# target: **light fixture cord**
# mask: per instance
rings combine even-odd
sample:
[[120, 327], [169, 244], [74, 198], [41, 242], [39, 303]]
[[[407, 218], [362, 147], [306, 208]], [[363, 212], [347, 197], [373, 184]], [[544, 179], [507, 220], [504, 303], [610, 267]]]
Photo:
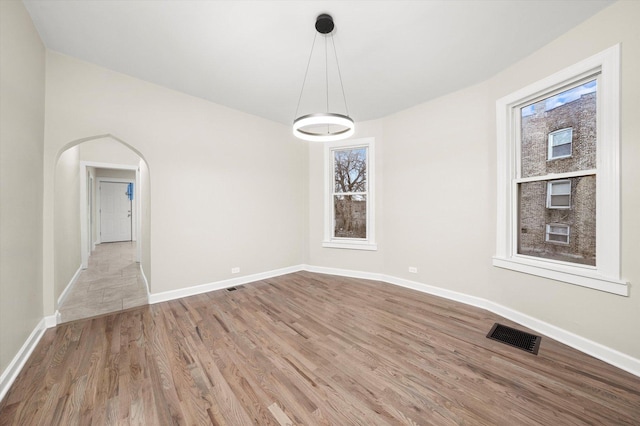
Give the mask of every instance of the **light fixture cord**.
[[[329, 113], [329, 90], [328, 69], [328, 55], [327, 42], [327, 38], [325, 35], [325, 69], [326, 91], [326, 112]], [[330, 127], [328, 123], [327, 126], [327, 134], [330, 134]]]
[[341, 87], [343, 96], [343, 100], [345, 105], [345, 109], [347, 114], [347, 117], [349, 117], [349, 112], [345, 93], [342, 79], [339, 65], [338, 58], [333, 35], [332, 36], [332, 41], [338, 72]]
[[306, 81], [310, 64], [314, 48], [317, 35], [317, 32], [315, 32], [311, 50], [308, 61], [306, 69], [302, 87], [300, 93], [299, 98], [294, 117], [294, 121], [298, 116], [298, 112]]
[[326, 111], [328, 114], [329, 110], [329, 91], [328, 86], [329, 88], [328, 71], [328, 54], [327, 43], [327, 39], [325, 36], [325, 70], [326, 90]]

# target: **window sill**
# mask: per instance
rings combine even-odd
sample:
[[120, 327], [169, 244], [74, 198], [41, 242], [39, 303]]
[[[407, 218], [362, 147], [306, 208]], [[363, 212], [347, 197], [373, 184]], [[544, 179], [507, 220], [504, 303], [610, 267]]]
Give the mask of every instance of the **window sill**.
[[629, 295], [628, 283], [617, 279], [608, 278], [598, 274], [595, 268], [589, 267], [572, 266], [525, 258], [512, 258], [493, 257], [493, 266], [525, 273], [602, 291], [619, 295], [625, 296]]
[[556, 241], [552, 241], [546, 240], [545, 243], [554, 245], [565, 246], [563, 247], [569, 246], [569, 243], [567, 242]]
[[565, 156], [550, 158], [549, 159], [548, 157], [547, 162], [557, 161], [555, 160], [569, 159], [573, 157], [572, 155], [567, 155], [569, 156]]
[[342, 241], [322, 241], [322, 247], [326, 248], [330, 248], [347, 249], [356, 250], [377, 251], [377, 244], [368, 242]]

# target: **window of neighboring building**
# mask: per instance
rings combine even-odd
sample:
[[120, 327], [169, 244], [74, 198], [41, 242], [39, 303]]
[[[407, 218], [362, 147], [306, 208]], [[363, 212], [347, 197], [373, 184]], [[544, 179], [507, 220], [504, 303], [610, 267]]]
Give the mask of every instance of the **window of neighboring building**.
[[[627, 296], [629, 284], [620, 278], [620, 230], [619, 101], [620, 49], [618, 45], [503, 98], [497, 102], [498, 164], [497, 246], [493, 264], [500, 267]], [[547, 161], [563, 157], [564, 161]]]
[[548, 159], [551, 160], [570, 157], [572, 154], [572, 142], [573, 128], [567, 128], [565, 129], [557, 130], [549, 134], [548, 141]]
[[326, 176], [327, 194], [325, 204], [325, 238], [323, 242], [323, 247], [373, 250], [377, 249], [374, 238], [373, 183], [374, 147], [372, 138], [328, 143], [325, 147]]
[[546, 236], [545, 241], [555, 243], [565, 244], [569, 244], [569, 238], [570, 228], [568, 225], [560, 224], [546, 224]]
[[560, 180], [558, 181], [549, 181], [547, 185], [547, 208], [556, 209], [569, 209], [571, 206], [571, 180]]

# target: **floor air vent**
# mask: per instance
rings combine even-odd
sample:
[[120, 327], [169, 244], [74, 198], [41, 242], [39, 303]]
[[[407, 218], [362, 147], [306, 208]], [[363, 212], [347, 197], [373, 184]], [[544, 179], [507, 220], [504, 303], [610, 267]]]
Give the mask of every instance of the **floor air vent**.
[[538, 336], [518, 330], [496, 323], [494, 325], [486, 337], [521, 349], [533, 354], [537, 355], [541, 340], [541, 336]]

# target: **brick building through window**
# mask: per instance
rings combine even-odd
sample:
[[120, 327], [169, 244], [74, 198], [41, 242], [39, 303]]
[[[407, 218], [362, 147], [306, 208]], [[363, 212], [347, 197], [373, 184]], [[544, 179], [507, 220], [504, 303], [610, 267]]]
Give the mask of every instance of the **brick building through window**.
[[[596, 117], [596, 81], [594, 80], [522, 108], [521, 113], [521, 136], [520, 157], [521, 177], [532, 180], [518, 184], [518, 254], [596, 266], [596, 173], [579, 173], [596, 169], [597, 122]], [[534, 179], [540, 177], [573, 172], [577, 175], [559, 179]]]

